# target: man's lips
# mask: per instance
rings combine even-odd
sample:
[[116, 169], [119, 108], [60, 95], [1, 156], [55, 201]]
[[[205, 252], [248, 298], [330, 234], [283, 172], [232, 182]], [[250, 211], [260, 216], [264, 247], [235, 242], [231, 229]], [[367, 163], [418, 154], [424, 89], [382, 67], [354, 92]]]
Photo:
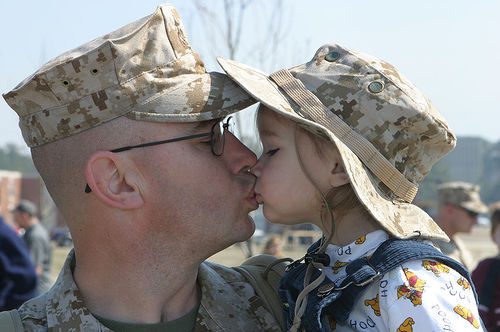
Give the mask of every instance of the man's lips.
[[255, 193], [255, 199], [258, 204], [263, 204], [263, 200], [262, 195], [258, 194], [260, 193]]
[[253, 209], [257, 209], [259, 204], [256, 199], [256, 195], [254, 191], [252, 189], [252, 191], [249, 196], [248, 196], [246, 200], [252, 205]]

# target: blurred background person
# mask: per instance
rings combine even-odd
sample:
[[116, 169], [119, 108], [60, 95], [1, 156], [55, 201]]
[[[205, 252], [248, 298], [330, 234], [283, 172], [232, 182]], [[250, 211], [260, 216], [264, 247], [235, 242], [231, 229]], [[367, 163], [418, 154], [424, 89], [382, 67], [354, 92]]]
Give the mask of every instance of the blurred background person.
[[274, 235], [270, 237], [269, 237], [265, 244], [264, 248], [262, 253], [274, 256], [278, 258], [280, 258], [284, 257], [283, 253], [282, 252], [282, 242], [281, 237]]
[[469, 251], [461, 240], [455, 236], [459, 233], [470, 233], [473, 227], [477, 222], [478, 214], [488, 212], [487, 206], [482, 202], [479, 194], [480, 190], [479, 186], [465, 182], [450, 182], [442, 184], [438, 188], [438, 210], [436, 222], [448, 236], [451, 242], [447, 242], [438, 240], [434, 241], [435, 245], [446, 255], [460, 262], [470, 271], [474, 266], [474, 262]]
[[32, 262], [25, 244], [22, 239], [18, 236], [12, 227], [6, 224], [0, 215], [0, 311], [15, 309], [19, 307], [22, 303], [30, 299], [36, 295], [37, 276]]
[[[497, 256], [482, 260], [472, 274], [472, 278], [476, 288], [480, 303], [479, 308], [480, 315], [488, 331], [500, 331], [500, 257], [497, 253]], [[491, 206], [492, 213], [491, 216], [491, 237], [500, 252], [500, 201]]]
[[52, 256], [52, 250], [48, 233], [37, 217], [37, 209], [35, 204], [27, 200], [21, 200], [18, 206], [14, 209], [13, 213], [15, 222], [18, 226], [24, 230], [24, 234], [22, 237], [26, 245], [35, 266], [35, 269], [39, 279], [37, 289], [37, 294], [40, 294], [46, 291], [51, 287], [52, 283], [50, 271]]

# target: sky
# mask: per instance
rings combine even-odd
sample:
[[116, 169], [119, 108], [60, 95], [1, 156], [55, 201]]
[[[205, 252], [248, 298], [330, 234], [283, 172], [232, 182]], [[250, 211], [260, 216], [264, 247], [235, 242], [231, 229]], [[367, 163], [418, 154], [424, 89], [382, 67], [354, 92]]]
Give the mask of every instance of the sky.
[[[492, 142], [500, 141], [500, 15], [500, 1], [430, 0], [411, 1], [381, 0], [377, 1], [345, 0], [316, 1], [312, 0], [284, 0], [281, 8], [276, 9], [277, 0], [254, 0], [249, 2], [243, 17], [242, 38], [234, 58], [267, 72], [309, 61], [321, 45], [334, 42], [355, 50], [370, 54], [392, 63], [429, 97], [457, 135], [482, 137]], [[56, 0], [34, 1], [0, 1], [0, 93], [7, 92], [53, 57], [153, 12], [161, 2], [155, 1], [109, 0], [103, 1], [87, 0], [83, 2]], [[222, 45], [216, 22], [223, 22], [224, 14], [221, 0], [201, 1], [215, 15], [207, 20], [197, 11], [193, 1], [169, 1], [176, 6], [182, 18], [192, 47], [200, 53], [210, 71], [221, 71], [215, 60], [216, 56], [229, 57], [229, 51]], [[0, 147], [11, 142], [26, 149], [19, 129], [17, 116], [1, 97], [0, 104]], [[250, 127], [251, 120], [248, 114], [244, 125]], [[278, 37], [270, 32], [276, 30], [280, 33]]]

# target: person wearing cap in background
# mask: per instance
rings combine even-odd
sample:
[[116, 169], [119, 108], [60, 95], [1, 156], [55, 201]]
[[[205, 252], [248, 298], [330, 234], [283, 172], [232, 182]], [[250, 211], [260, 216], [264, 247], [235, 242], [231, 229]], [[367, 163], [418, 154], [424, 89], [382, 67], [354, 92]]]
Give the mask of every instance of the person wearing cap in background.
[[139, 331], [173, 330], [182, 331], [280, 331], [279, 325], [244, 277], [236, 270], [205, 262], [206, 258], [235, 243], [250, 238], [256, 226], [247, 214], [257, 208], [254, 192], [255, 177], [247, 171], [256, 161], [256, 156], [230, 132], [229, 121], [223, 118], [254, 103], [253, 99], [222, 73], [207, 73], [199, 56], [189, 45], [178, 13], [172, 5], [162, 5], [152, 14], [61, 55], [48, 63], [4, 96], [8, 104], [19, 114], [21, 131], [30, 148], [34, 163], [69, 227], [74, 245], [53, 287], [43, 295], [22, 305], [16, 313], [25, 330], [90, 331], [130, 330]]
[[267, 220], [284, 224], [313, 223], [323, 231], [323, 238], [311, 246], [304, 257], [291, 264], [281, 281], [280, 288], [288, 330], [293, 331], [482, 331], [475, 296], [467, 270], [432, 246], [431, 239], [447, 240], [447, 236], [425, 212], [412, 203], [419, 183], [435, 163], [455, 146], [456, 138], [443, 119], [424, 95], [391, 65], [374, 57], [350, 50], [336, 44], [328, 44], [319, 48], [310, 62], [267, 75], [233, 60], [218, 59], [221, 66], [230, 77], [261, 103], [257, 117], [257, 124], [264, 151], [252, 171], [257, 177], [255, 192]]
[[500, 202], [496, 202], [490, 206], [491, 215], [490, 220], [490, 230], [491, 238], [497, 247], [497, 255], [494, 257], [490, 257], [480, 261], [471, 276], [476, 287], [479, 299], [479, 312], [486, 328], [490, 331], [497, 331], [500, 327], [500, 239]]
[[11, 225], [4, 222], [2, 216], [0, 216], [0, 311], [11, 310], [17, 308], [26, 301], [36, 296], [37, 276], [34, 266], [25, 243], [17, 234]]
[[17, 226], [25, 231], [22, 237], [25, 242], [35, 267], [38, 278], [37, 293], [40, 294], [48, 290], [52, 284], [51, 275], [52, 248], [50, 242], [49, 234], [45, 228], [40, 222], [37, 216], [37, 208], [33, 202], [26, 200], [21, 200], [17, 207], [13, 211], [14, 220]]
[[438, 187], [438, 211], [436, 219], [437, 223], [450, 239], [450, 242], [438, 240], [435, 243], [443, 253], [460, 262], [471, 271], [475, 267], [475, 263], [469, 251], [461, 240], [456, 235], [460, 233], [470, 233], [473, 227], [477, 222], [479, 213], [485, 213], [489, 210], [486, 205], [480, 200], [480, 187], [471, 183], [463, 182], [449, 182], [443, 184]]

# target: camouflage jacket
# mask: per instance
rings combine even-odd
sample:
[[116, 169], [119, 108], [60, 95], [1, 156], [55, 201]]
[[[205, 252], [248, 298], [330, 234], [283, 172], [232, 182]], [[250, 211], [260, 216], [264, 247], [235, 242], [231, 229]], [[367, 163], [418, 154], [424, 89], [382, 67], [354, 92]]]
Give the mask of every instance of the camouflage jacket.
[[[261, 299], [256, 296], [252, 287], [241, 274], [230, 268], [211, 263], [203, 263], [199, 269], [198, 281], [202, 292], [202, 297], [194, 332], [213, 331], [280, 331], [279, 326], [270, 312], [265, 308]], [[96, 319], [86, 307], [81, 294], [74, 281], [71, 267], [75, 264], [74, 252], [71, 251], [54, 286], [46, 293], [25, 303], [18, 309], [25, 331], [111, 331]]]

